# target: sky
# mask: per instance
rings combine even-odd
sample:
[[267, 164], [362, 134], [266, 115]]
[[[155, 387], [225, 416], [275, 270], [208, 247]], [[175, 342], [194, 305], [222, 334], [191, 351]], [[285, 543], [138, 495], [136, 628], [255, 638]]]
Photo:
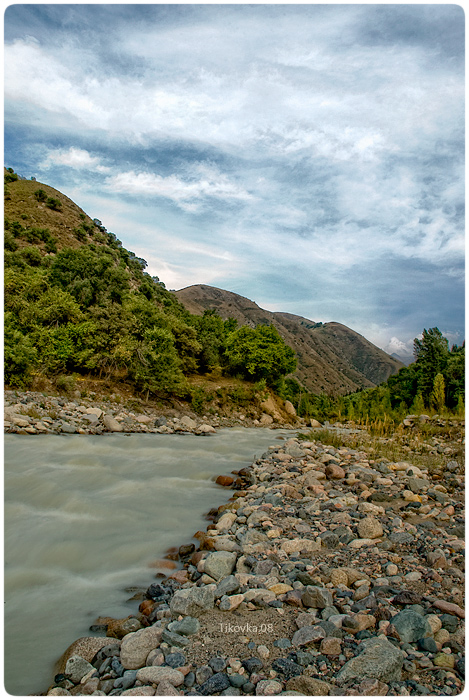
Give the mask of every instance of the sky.
[[460, 5], [308, 4], [143, 4], [25, 4], [8, 6], [5, 15], [5, 165], [62, 191], [121, 240], [123, 245], [148, 261], [148, 272], [159, 277], [170, 290], [203, 283], [241, 294], [269, 310], [298, 314], [316, 322], [340, 321], [390, 353], [412, 354], [413, 339], [424, 329], [437, 326], [453, 345], [464, 341], [464, 14]]

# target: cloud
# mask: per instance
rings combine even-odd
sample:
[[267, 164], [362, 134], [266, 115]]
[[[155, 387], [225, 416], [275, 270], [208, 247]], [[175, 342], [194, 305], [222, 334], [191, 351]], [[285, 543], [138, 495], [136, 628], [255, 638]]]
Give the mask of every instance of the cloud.
[[203, 282], [224, 286], [250, 298], [319, 320], [339, 320], [383, 345], [416, 337], [423, 327], [463, 328], [464, 242], [464, 50], [462, 14], [458, 6], [354, 5], [13, 5], [5, 15], [5, 157], [23, 174], [33, 174], [66, 193], [73, 191], [77, 203], [115, 230], [119, 238], [152, 264], [157, 275], [171, 287]]
[[71, 146], [68, 150], [60, 149], [56, 149], [48, 152], [47, 156], [43, 161], [39, 163], [39, 167], [46, 169], [56, 166], [64, 166], [79, 170], [93, 170], [100, 173], [108, 173], [112, 169], [101, 164], [101, 159], [97, 156], [92, 156], [88, 151]]
[[194, 212], [199, 210], [206, 198], [216, 198], [227, 202], [232, 200], [242, 202], [253, 201], [253, 196], [237, 184], [230, 181], [228, 177], [214, 168], [201, 163], [193, 168], [193, 177], [189, 179], [183, 179], [176, 175], [163, 176], [148, 172], [137, 173], [133, 171], [122, 172], [107, 178], [105, 184], [108, 189], [114, 192], [137, 196], [154, 196], [163, 197], [172, 201], [184, 210]]

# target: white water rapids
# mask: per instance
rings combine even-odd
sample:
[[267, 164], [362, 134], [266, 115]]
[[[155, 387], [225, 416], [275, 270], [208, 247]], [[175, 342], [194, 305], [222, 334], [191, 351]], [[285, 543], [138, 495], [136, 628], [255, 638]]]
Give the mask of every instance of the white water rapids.
[[76, 638], [90, 636], [89, 627], [99, 615], [119, 618], [137, 612], [138, 604], [125, 589], [132, 586], [147, 587], [154, 579], [154, 571], [148, 566], [169, 548], [193, 541], [193, 534], [208, 524], [203, 516], [210, 508], [227, 502], [232, 492], [216, 485], [211, 478], [246, 466], [291, 432], [237, 428], [221, 430], [208, 438], [191, 435], [115, 434], [102, 436], [56, 435], [33, 436], [5, 435], [5, 527], [5, 568], [4, 585], [5, 601], [4, 682], [7, 692], [13, 695], [40, 694], [53, 681], [54, 663]]

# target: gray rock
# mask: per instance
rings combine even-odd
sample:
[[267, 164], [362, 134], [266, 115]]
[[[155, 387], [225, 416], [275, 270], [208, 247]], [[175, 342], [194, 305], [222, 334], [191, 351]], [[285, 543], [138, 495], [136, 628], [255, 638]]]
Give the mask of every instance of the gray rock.
[[70, 434], [75, 433], [76, 433], [76, 427], [64, 421], [62, 421], [60, 425], [60, 428], [61, 432]]
[[300, 646], [309, 644], [313, 642], [317, 642], [321, 640], [326, 636], [325, 632], [323, 628], [316, 625], [311, 626], [306, 626], [301, 628], [297, 630], [293, 636], [292, 641], [293, 646]]
[[237, 592], [239, 590], [240, 586], [238, 579], [233, 575], [231, 575], [224, 578], [219, 582], [215, 591], [215, 598], [220, 598], [224, 595], [230, 595]]
[[181, 635], [171, 631], [165, 628], [162, 635], [162, 640], [172, 646], [182, 647], [186, 646], [190, 643], [186, 636]]
[[167, 681], [176, 687], [183, 684], [184, 680], [184, 676], [183, 673], [170, 667], [164, 667], [153, 666], [141, 668], [137, 672], [137, 680], [144, 684], [158, 684], [163, 681]]
[[168, 629], [172, 632], [182, 635], [189, 636], [195, 634], [199, 631], [200, 627], [199, 621], [195, 618], [188, 616], [181, 620], [172, 622], [168, 624]]
[[204, 567], [205, 573], [218, 581], [230, 575], [234, 569], [236, 562], [237, 556], [236, 552], [219, 551], [211, 553], [205, 560]]
[[[213, 609], [215, 600], [213, 590], [207, 586], [199, 587], [195, 587], [177, 590], [171, 600], [170, 605], [171, 612], [176, 615], [180, 614], [186, 616], [197, 617], [206, 611]], [[218, 554], [228, 554], [219, 552]]]
[[122, 432], [123, 428], [121, 424], [110, 414], [103, 415], [103, 422], [106, 429], [110, 432]]
[[143, 667], [149, 652], [159, 646], [162, 636], [162, 629], [159, 627], [151, 626], [126, 635], [122, 641], [120, 653], [121, 661], [124, 668], [132, 670]]
[[77, 655], [74, 655], [69, 658], [66, 663], [65, 668], [65, 673], [70, 679], [75, 684], [80, 682], [82, 678], [90, 672], [97, 670], [90, 663], [83, 658]]
[[331, 591], [325, 588], [321, 588], [314, 586], [308, 585], [302, 596], [302, 602], [305, 607], [308, 607], [322, 609], [333, 605], [333, 597]]
[[395, 627], [399, 635], [401, 642], [408, 643], [412, 643], [417, 641], [422, 638], [428, 637], [432, 635], [432, 630], [427, 618], [410, 609], [404, 609], [389, 620]]
[[339, 683], [345, 683], [351, 680], [368, 678], [372, 678], [384, 681], [397, 681], [401, 679], [402, 666], [404, 658], [401, 651], [392, 644], [384, 637], [380, 636], [365, 640], [359, 645], [358, 649], [360, 653], [345, 664], [335, 677]]

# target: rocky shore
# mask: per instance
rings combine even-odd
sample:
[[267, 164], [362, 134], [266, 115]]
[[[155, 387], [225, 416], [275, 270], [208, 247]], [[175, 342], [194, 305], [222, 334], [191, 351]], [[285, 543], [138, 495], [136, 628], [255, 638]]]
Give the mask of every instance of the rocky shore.
[[30, 434], [83, 434], [98, 435], [115, 432], [138, 433], [163, 433], [167, 434], [186, 432], [202, 435], [214, 433], [217, 428], [241, 425], [248, 427], [279, 427], [292, 428], [292, 422], [299, 426], [305, 422], [297, 418], [293, 407], [288, 401], [286, 417], [290, 409], [290, 422], [286, 423], [272, 401], [265, 401], [264, 410], [257, 419], [251, 419], [239, 412], [230, 417], [218, 416], [199, 416], [191, 412], [172, 409], [158, 410], [149, 407], [131, 410], [123, 406], [120, 402], [95, 398], [69, 397], [48, 395], [38, 392], [5, 391], [4, 410], [4, 429], [5, 433]]
[[47, 695], [258, 695], [269, 696], [282, 695], [458, 695], [464, 688], [464, 498], [463, 465], [442, 450], [439, 471], [416, 466], [409, 461], [393, 462], [385, 458], [371, 459], [367, 452], [345, 446], [333, 447], [310, 439], [290, 438], [235, 475], [237, 491], [229, 501], [213, 511], [210, 526], [194, 535], [199, 546], [189, 543], [167, 553], [168, 574], [135, 595], [136, 613], [123, 620], [98, 619], [92, 629], [94, 636], [78, 639], [63, 655]]

